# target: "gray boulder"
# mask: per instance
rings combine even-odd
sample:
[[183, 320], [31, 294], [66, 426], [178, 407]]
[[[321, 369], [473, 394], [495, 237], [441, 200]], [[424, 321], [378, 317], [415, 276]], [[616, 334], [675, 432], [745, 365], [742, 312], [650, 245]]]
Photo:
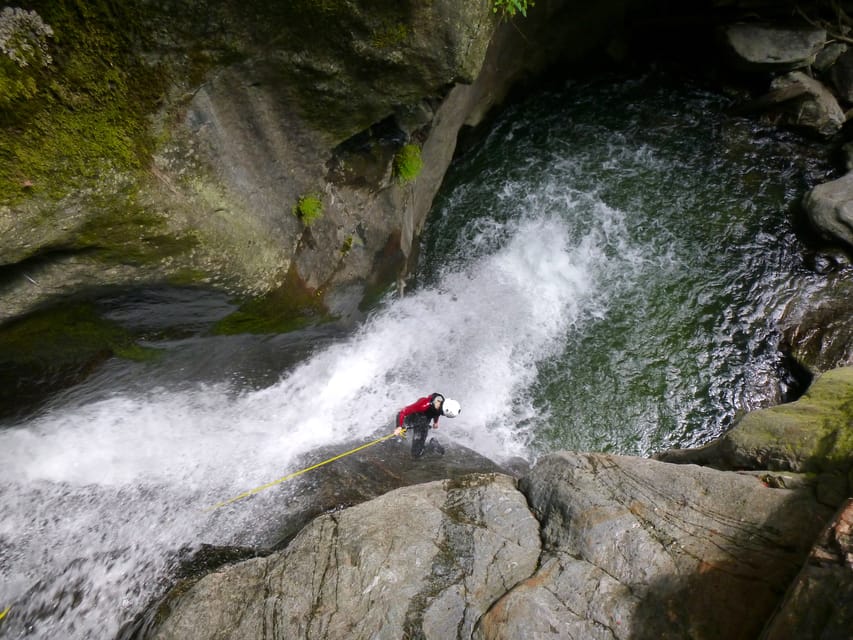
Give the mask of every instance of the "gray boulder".
[[721, 31], [722, 42], [734, 65], [741, 69], [752, 71], [782, 71], [806, 67], [813, 63], [826, 41], [826, 30], [807, 27], [799, 28], [787, 28], [781, 25], [757, 23], [736, 23], [724, 27]]
[[810, 491], [769, 489], [753, 477], [692, 466], [681, 467], [650, 460], [606, 455], [561, 453], [545, 457], [520, 484], [541, 524], [546, 558], [537, 574], [517, 587], [485, 616], [480, 627], [480, 638], [557, 637], [614, 638], [756, 638], [831, 512], [816, 503]]
[[367, 503], [318, 518], [299, 533], [285, 550], [211, 573], [192, 586], [178, 586], [174, 597], [162, 605], [160, 615], [166, 619], [149, 637], [160, 639], [224, 638], [398, 638], [415, 636], [439, 640], [470, 637], [475, 623], [500, 595], [533, 572], [538, 562], [540, 546], [538, 525], [511, 478], [493, 473], [399, 489]]
[[817, 186], [806, 194], [803, 204], [809, 218], [814, 227], [826, 238], [832, 241], [839, 242], [849, 249], [853, 249], [853, 173], [848, 173], [840, 178]]
[[825, 136], [831, 136], [838, 132], [846, 120], [846, 116], [833, 93], [821, 83], [802, 72], [797, 71], [775, 78], [771, 83], [771, 94], [786, 96], [779, 103], [783, 115], [782, 122], [787, 125], [806, 128]]
[[793, 637], [802, 640], [838, 638], [848, 638], [853, 627], [853, 498], [849, 498], [823, 530], [800, 573], [789, 589], [783, 602], [761, 636], [761, 640], [786, 640]]

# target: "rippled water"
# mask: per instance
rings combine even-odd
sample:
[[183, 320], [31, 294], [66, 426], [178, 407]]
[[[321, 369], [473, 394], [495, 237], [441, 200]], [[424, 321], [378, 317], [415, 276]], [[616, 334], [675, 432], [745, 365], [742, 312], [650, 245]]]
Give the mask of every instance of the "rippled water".
[[271, 490], [225, 513], [204, 508], [299, 468], [305, 453], [326, 446], [343, 449], [390, 431], [395, 410], [427, 392], [441, 391], [462, 401], [462, 416], [442, 424], [441, 435], [497, 460], [567, 448], [646, 454], [661, 447], [702, 443], [722, 431], [740, 411], [769, 402], [788, 384], [776, 347], [775, 318], [790, 291], [820, 286], [803, 266], [790, 220], [792, 204], [829, 170], [795, 139], [720, 114], [728, 104], [721, 96], [653, 77], [608, 83], [579, 84], [531, 98], [503, 115], [490, 135], [453, 166], [426, 231], [422, 266], [404, 299], [389, 296], [355, 331], [326, 326], [283, 336], [209, 336], [206, 328], [232, 309], [221, 297], [176, 290], [138, 292], [101, 301], [106, 315], [142, 333], [162, 357], [141, 364], [112, 359], [87, 381], [50, 400], [42, 414], [0, 429], [0, 607], [13, 606], [0, 631], [12, 637], [109, 638], [168, 584], [177, 550], [203, 544], [261, 544], [269, 535], [269, 507], [289, 497], [287, 486]]
[[[829, 171], [826, 161], [799, 138], [724, 115], [729, 101], [719, 95], [649, 76], [617, 84], [579, 84], [530, 99], [504, 115], [486, 140], [459, 163], [441, 195], [427, 233], [428, 259], [419, 278], [422, 283], [445, 282], [449, 273], [472, 268], [509, 248], [521, 238], [520, 230], [540, 227], [523, 251], [529, 264], [514, 262], [506, 267], [537, 299], [537, 318], [555, 315], [549, 347], [536, 353], [535, 370], [525, 373], [510, 398], [525, 407], [518, 427], [532, 452], [565, 448], [645, 455], [667, 447], [698, 445], [721, 433], [740, 412], [781, 400], [793, 382], [778, 351], [777, 315], [793, 291], [820, 287], [820, 279], [802, 265], [802, 249], [791, 224], [802, 194]], [[562, 306], [553, 306], [552, 291], [577, 290]], [[526, 348], [522, 340], [505, 360], [509, 367]], [[510, 296], [501, 303], [511, 309], [518, 301]], [[511, 399], [495, 393], [495, 403]], [[523, 331], [515, 322], [509, 331]]]

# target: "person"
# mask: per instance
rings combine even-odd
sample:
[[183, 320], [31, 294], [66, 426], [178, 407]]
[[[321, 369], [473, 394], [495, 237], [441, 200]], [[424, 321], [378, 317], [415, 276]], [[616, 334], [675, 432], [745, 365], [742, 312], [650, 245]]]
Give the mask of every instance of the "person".
[[426, 450], [434, 451], [440, 455], [444, 455], [444, 449], [435, 438], [430, 439], [427, 445], [426, 441], [431, 421], [433, 430], [438, 428], [439, 417], [444, 416], [451, 418], [456, 417], [461, 411], [460, 404], [456, 401], [445, 397], [439, 393], [433, 393], [428, 396], [420, 398], [413, 403], [400, 410], [397, 417], [397, 424], [394, 434], [401, 435], [404, 430], [411, 429], [413, 433], [411, 453], [413, 458], [421, 457]]

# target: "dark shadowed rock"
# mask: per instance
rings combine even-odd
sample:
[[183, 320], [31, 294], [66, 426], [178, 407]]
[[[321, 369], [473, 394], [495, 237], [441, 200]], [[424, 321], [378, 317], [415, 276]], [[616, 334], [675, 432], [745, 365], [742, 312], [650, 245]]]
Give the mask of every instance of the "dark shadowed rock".
[[853, 314], [853, 281], [848, 270], [841, 270], [827, 275], [821, 291], [809, 295], [795, 294], [788, 303], [780, 322], [783, 332], [785, 349], [813, 376], [838, 367], [853, 366]]
[[762, 640], [785, 640], [789, 638], [800, 640], [812, 640], [836, 638], [849, 638], [853, 629], [853, 498], [848, 498], [820, 535], [803, 568], [789, 589], [784, 600], [762, 635]]
[[839, 132], [846, 120], [845, 114], [832, 92], [820, 82], [801, 72], [797, 71], [775, 78], [771, 83], [771, 94], [791, 96], [778, 102], [778, 109], [783, 114], [780, 122], [792, 126], [806, 128], [824, 136], [831, 136]]
[[849, 173], [839, 179], [818, 185], [805, 195], [804, 202], [804, 207], [809, 218], [816, 230], [828, 240], [839, 242], [848, 249], [853, 249], [853, 173]]

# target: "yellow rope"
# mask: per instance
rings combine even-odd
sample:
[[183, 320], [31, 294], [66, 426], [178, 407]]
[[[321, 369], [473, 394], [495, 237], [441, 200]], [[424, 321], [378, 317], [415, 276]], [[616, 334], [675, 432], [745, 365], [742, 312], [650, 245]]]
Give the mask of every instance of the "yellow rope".
[[270, 482], [245, 492], [230, 499], [219, 503], [207, 509], [209, 511], [228, 505], [266, 489], [289, 480], [309, 471], [352, 454], [390, 438], [396, 434], [392, 433], [378, 439], [326, 460], [309, 467]]
[[8, 614], [11, 609], [11, 605], [1, 612], [0, 613], [0, 621]]

